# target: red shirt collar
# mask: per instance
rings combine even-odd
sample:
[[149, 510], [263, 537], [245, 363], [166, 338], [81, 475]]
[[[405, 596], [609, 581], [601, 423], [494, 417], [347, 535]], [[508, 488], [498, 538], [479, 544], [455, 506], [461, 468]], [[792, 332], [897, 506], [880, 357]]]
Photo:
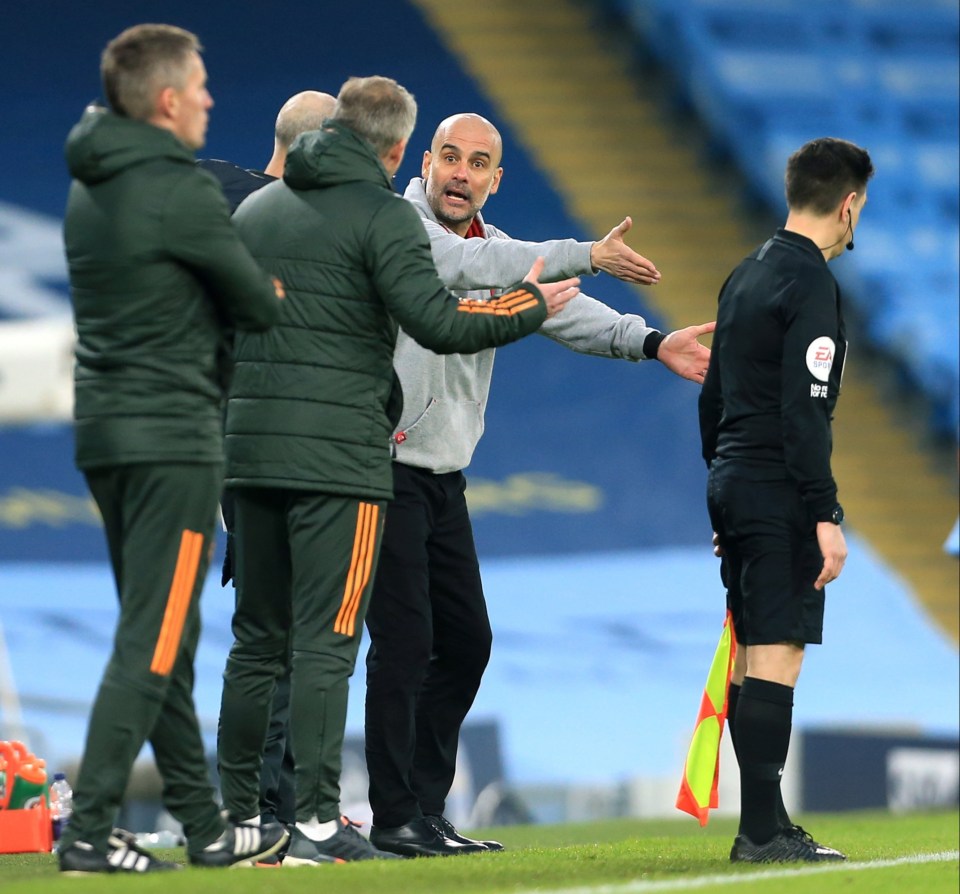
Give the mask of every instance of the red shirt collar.
[[480, 217], [474, 217], [468, 230], [466, 233], [464, 238], [473, 238], [471, 237], [485, 238], [485, 233], [484, 228], [479, 218]]
[[[484, 228], [478, 217], [474, 217], [468, 229], [463, 238], [470, 238], [474, 237], [481, 238], [485, 238], [486, 236]], [[453, 233], [454, 231], [449, 228], [444, 223], [439, 224], [445, 228], [448, 232]]]

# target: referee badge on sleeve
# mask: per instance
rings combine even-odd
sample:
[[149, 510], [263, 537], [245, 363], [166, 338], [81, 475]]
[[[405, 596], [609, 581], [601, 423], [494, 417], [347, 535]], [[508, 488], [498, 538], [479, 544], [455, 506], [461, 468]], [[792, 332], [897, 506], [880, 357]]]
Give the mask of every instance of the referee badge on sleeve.
[[806, 365], [811, 374], [819, 381], [827, 382], [832, 368], [836, 349], [835, 342], [827, 336], [820, 336], [812, 341], [806, 351]]

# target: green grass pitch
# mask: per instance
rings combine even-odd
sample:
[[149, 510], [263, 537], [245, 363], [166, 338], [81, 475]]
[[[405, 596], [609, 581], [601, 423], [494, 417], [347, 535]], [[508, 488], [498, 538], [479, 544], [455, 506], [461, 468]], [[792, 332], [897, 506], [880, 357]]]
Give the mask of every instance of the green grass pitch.
[[[804, 817], [803, 824], [820, 840], [847, 852], [849, 863], [812, 866], [732, 866], [727, 860], [736, 825], [729, 819], [713, 819], [705, 829], [686, 819], [656, 821], [616, 820], [572, 825], [507, 827], [482, 831], [503, 841], [507, 851], [443, 859], [374, 862], [293, 869], [192, 870], [148, 876], [96, 876], [79, 879], [59, 877], [53, 854], [0, 855], [0, 890], [5, 894], [86, 894], [141, 892], [224, 894], [495, 894], [643, 894], [662, 891], [716, 892], [737, 890], [759, 894], [835, 894], [955, 894], [960, 888], [958, 849], [960, 845], [960, 812], [951, 811], [899, 816], [882, 813], [853, 813]], [[159, 852], [169, 859], [183, 860], [182, 849]]]

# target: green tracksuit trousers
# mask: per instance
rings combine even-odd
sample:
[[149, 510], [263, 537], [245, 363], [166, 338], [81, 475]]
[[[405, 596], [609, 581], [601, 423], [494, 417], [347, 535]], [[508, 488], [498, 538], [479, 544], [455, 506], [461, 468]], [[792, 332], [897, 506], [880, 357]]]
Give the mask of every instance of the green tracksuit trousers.
[[198, 851], [218, 837], [224, 828], [210, 781], [193, 697], [194, 657], [200, 633], [199, 597], [208, 566], [222, 476], [220, 464], [176, 464], [127, 465], [86, 471], [87, 482], [102, 515], [120, 604], [112, 651], [93, 706], [75, 792], [74, 813], [63, 837], [65, 847], [80, 839], [104, 852], [134, 763], [145, 741], [150, 741], [163, 784], [162, 796], [165, 807], [182, 823], [190, 851]]
[[226, 664], [220, 717], [219, 762], [223, 802], [233, 818], [242, 820], [258, 815], [261, 762], [276, 681], [291, 661], [292, 677], [290, 731], [296, 763], [297, 821], [330, 821], [340, 816], [340, 776], [349, 679], [353, 672], [379, 552], [385, 504], [320, 493], [268, 488], [236, 488], [235, 528], [237, 605], [233, 620], [234, 643]]

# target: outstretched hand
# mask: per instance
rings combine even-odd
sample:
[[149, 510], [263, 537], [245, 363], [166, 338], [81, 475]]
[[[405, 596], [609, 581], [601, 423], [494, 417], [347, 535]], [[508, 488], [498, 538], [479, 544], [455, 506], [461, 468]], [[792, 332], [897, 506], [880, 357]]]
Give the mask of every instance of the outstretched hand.
[[717, 322], [713, 321], [708, 323], [690, 326], [670, 333], [662, 341], [657, 352], [657, 359], [670, 370], [683, 378], [702, 384], [706, 374], [710, 358], [710, 350], [698, 341], [699, 337], [714, 331]]
[[646, 285], [654, 285], [660, 281], [661, 275], [653, 263], [636, 252], [624, 242], [624, 236], [632, 226], [632, 219], [628, 216], [602, 239], [594, 243], [591, 249], [591, 263], [594, 270], [600, 270], [627, 282]]
[[545, 262], [543, 257], [538, 257], [528, 273], [524, 278], [524, 282], [530, 282], [539, 289], [545, 300], [547, 308], [547, 317], [550, 318], [560, 311], [567, 303], [579, 293], [580, 279], [575, 277], [552, 283], [540, 283], [538, 278], [542, 274]]

